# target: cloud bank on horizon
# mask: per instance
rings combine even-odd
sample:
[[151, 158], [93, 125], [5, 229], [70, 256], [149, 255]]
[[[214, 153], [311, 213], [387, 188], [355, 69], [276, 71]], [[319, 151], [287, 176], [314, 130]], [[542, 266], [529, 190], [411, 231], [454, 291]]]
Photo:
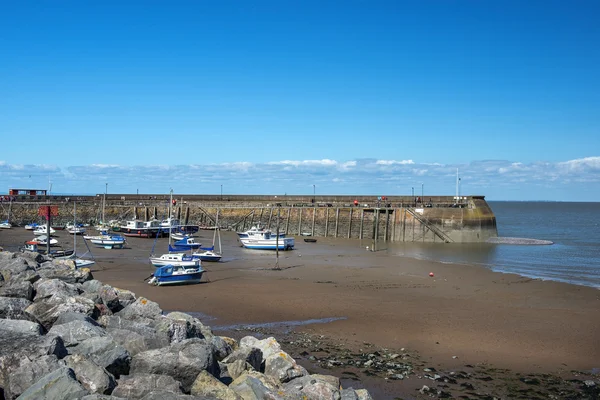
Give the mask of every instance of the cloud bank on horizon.
[[565, 161], [521, 163], [507, 160], [483, 160], [460, 164], [422, 163], [411, 160], [360, 159], [345, 161], [327, 159], [315, 160], [286, 160], [261, 163], [237, 162], [208, 164], [123, 166], [115, 164], [94, 164], [62, 168], [46, 164], [10, 164], [0, 160], [0, 193], [7, 193], [9, 188], [51, 189], [51, 193], [70, 194], [98, 194], [107, 190], [111, 193], [168, 193], [171, 188], [178, 194], [204, 193], [245, 194], [288, 194], [325, 195], [329, 194], [362, 195], [454, 195], [457, 188], [457, 168], [460, 179], [458, 189], [461, 195], [483, 194], [490, 200], [598, 201], [598, 190], [600, 179], [600, 155]]

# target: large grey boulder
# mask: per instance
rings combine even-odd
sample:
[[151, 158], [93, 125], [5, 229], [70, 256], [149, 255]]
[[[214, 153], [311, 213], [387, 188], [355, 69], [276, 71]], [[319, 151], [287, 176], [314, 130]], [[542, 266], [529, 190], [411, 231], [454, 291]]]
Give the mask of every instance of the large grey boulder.
[[162, 317], [162, 310], [157, 303], [151, 301], [143, 297], [140, 297], [134, 302], [128, 305], [121, 310], [116, 315], [122, 318], [143, 323], [150, 323], [156, 319]]
[[104, 285], [102, 282], [95, 279], [92, 279], [82, 283], [81, 287], [84, 292], [95, 293], [99, 293], [101, 289]]
[[356, 392], [353, 388], [346, 388], [340, 390], [340, 400], [359, 400], [358, 394]]
[[187, 339], [196, 338], [204, 339], [205, 338], [201, 331], [201, 327], [186, 320], [177, 320], [166, 317], [157, 317], [153, 325], [159, 335], [165, 338], [170, 343], [176, 343], [181, 342]]
[[43, 278], [38, 281], [34, 284], [34, 288], [36, 292], [35, 301], [40, 301], [55, 296], [62, 298], [72, 297], [80, 294], [80, 292], [76, 285], [70, 284], [62, 281], [58, 279], [47, 279]]
[[29, 300], [33, 300], [33, 286], [31, 282], [26, 280], [16, 280], [14, 279], [9, 281], [4, 285], [0, 289], [0, 297], [8, 297], [23, 298]]
[[215, 355], [218, 361], [221, 361], [230, 355], [234, 350], [230, 343], [221, 336], [212, 336], [211, 340], [215, 353]]
[[135, 302], [136, 298], [135, 293], [132, 292], [128, 290], [124, 289], [116, 288], [115, 286], [115, 291], [116, 291], [119, 298], [119, 301], [122, 307], [125, 307]]
[[142, 400], [221, 400], [213, 397], [199, 396], [195, 396], [183, 394], [179, 394], [163, 390], [156, 390], [149, 393], [142, 398]]
[[261, 350], [262, 354], [263, 360], [266, 360], [270, 355], [278, 353], [282, 351], [281, 346], [275, 338], [271, 337], [260, 340], [252, 336], [246, 336], [240, 340], [239, 345], [240, 348], [245, 347], [257, 348]]
[[64, 324], [74, 321], [83, 321], [95, 326], [100, 326], [97, 321], [91, 318], [85, 314], [74, 312], [65, 312], [60, 314], [54, 323], [53, 326]]
[[80, 399], [89, 393], [75, 378], [74, 372], [69, 368], [65, 367], [61, 367], [49, 373], [40, 379], [19, 396], [19, 400], [52, 400], [59, 399], [63, 400]]
[[83, 400], [127, 400], [127, 399], [110, 395], [95, 394], [91, 394], [85, 396], [80, 399]]
[[228, 387], [245, 400], [261, 400], [265, 399], [274, 400], [281, 400], [283, 397], [278, 394], [278, 391], [267, 387], [257, 374], [247, 373], [234, 380]]
[[29, 363], [43, 357], [53, 355], [60, 360], [68, 354], [61, 337], [51, 335], [37, 336], [28, 334], [24, 335], [9, 331], [4, 331], [0, 337], [0, 387], [6, 388], [8, 384], [10, 376], [21, 367], [22, 363]]
[[18, 320], [0, 319], [0, 335], [5, 336], [3, 335], [11, 334], [26, 335], [39, 336], [45, 333], [45, 331], [41, 325], [37, 323], [29, 321], [23, 320]]
[[94, 302], [81, 296], [68, 297], [63, 299], [60, 303], [56, 304], [51, 303], [59, 299], [56, 295], [44, 301], [35, 302], [25, 309], [25, 312], [30, 314], [37, 318], [46, 329], [50, 329], [58, 317], [62, 314], [68, 312], [72, 312], [81, 313], [89, 316], [93, 319], [97, 318], [98, 311], [95, 306]]
[[7, 258], [6, 257], [0, 260], [0, 271], [5, 281], [10, 281], [11, 279], [20, 280], [26, 280], [33, 282], [39, 278], [34, 263], [21, 256], [17, 256], [13, 257]]
[[0, 297], [0, 318], [13, 319], [20, 319], [37, 321], [37, 319], [30, 314], [24, 311], [33, 303], [25, 298]]
[[211, 345], [202, 339], [189, 339], [182, 342], [173, 344], [171, 346], [160, 349], [146, 351], [138, 354], [133, 357], [131, 363], [131, 374], [147, 373], [168, 375], [181, 382], [186, 393], [190, 391], [192, 385], [197, 376], [201, 371], [205, 370], [214, 375], [219, 377], [219, 368], [218, 363], [213, 354]]
[[105, 369], [116, 377], [129, 374], [131, 357], [128, 351], [116, 342], [109, 336], [95, 337], [82, 341], [75, 346], [69, 348], [69, 354], [79, 354], [87, 356], [97, 364]]
[[199, 319], [194, 317], [189, 314], [183, 312], [179, 312], [175, 311], [176, 312], [171, 312], [165, 315], [165, 318], [176, 321], [185, 321], [194, 327], [194, 330], [200, 332], [204, 338], [208, 339], [214, 336], [211, 327], [203, 324]]
[[217, 379], [212, 375], [206, 371], [200, 371], [191, 388], [191, 395], [198, 396], [211, 396], [223, 400], [242, 400], [242, 398], [226, 385]]
[[119, 343], [122, 346], [133, 356], [139, 353], [149, 350], [164, 347], [165, 345], [157, 346], [159, 345], [153, 345], [159, 342], [151, 339], [149, 340], [139, 333], [133, 331], [121, 329], [115, 329], [109, 328], [106, 333], [111, 336], [115, 342]]
[[[102, 316], [97, 320], [102, 326], [106, 328], [107, 332], [114, 337], [116, 341], [122, 344], [125, 348], [137, 349], [136, 352], [165, 347], [170, 344], [167, 335], [159, 335], [155, 328], [146, 324], [121, 318], [115, 314], [114, 316]], [[121, 331], [130, 331], [136, 333], [131, 336], [132, 343], [125, 345], [122, 341], [127, 338], [122, 336], [125, 334]], [[143, 347], [141, 347], [140, 336], [143, 337]]]
[[224, 364], [225, 367], [230, 378], [234, 380], [248, 371], [255, 371], [255, 368], [252, 367], [252, 365], [245, 361], [240, 359], [230, 363]]
[[257, 371], [261, 371], [261, 367], [263, 360], [263, 353], [259, 348], [253, 347], [244, 346], [237, 349], [224, 359], [222, 361], [227, 364], [232, 363], [236, 361], [241, 360], [248, 363]]
[[283, 383], [302, 376], [308, 375], [307, 370], [296, 362], [290, 355], [285, 352], [281, 351], [278, 353], [273, 354], [266, 358], [264, 374], [272, 377]]
[[15, 258], [18, 256], [19, 257], [26, 259], [31, 266], [47, 261], [48, 259], [47, 257], [37, 252], [23, 251], [25, 252], [19, 253], [13, 253]]
[[129, 399], [141, 399], [149, 393], [153, 391], [162, 390], [179, 394], [183, 394], [182, 387], [180, 382], [167, 375], [149, 374], [133, 374], [128, 376], [124, 376], [119, 379], [117, 388], [113, 391], [112, 395], [123, 397]]
[[79, 320], [75, 320], [70, 322], [57, 325], [55, 323], [49, 331], [50, 334], [54, 334], [62, 337], [67, 347], [76, 345], [85, 340], [95, 337], [102, 337], [107, 335], [106, 331], [101, 327], [85, 321]]
[[117, 290], [113, 287], [109, 285], [103, 285], [98, 293], [104, 305], [105, 304], [114, 314], [124, 308], [120, 303], [119, 294]]
[[65, 365], [54, 355], [47, 355], [31, 360], [24, 358], [16, 368], [11, 369], [7, 377], [7, 383], [4, 388], [4, 395], [6, 399], [15, 399], [40, 379], [49, 373]]
[[61, 265], [53, 262], [51, 263], [47, 263], [41, 264], [39, 269], [37, 271], [41, 277], [49, 279], [57, 279], [69, 283], [82, 283], [93, 279], [93, 275], [88, 268], [82, 268], [74, 269], [66, 265]]
[[76, 354], [74, 355], [70, 355], [64, 358], [66, 365], [74, 371], [78, 381], [91, 393], [106, 394], [110, 394], [116, 386], [116, 381], [113, 375], [109, 373], [106, 369], [100, 366], [85, 355]]
[[284, 385], [284, 389], [287, 395], [293, 398], [300, 398], [330, 400], [340, 400], [341, 396], [339, 388], [331, 384], [328, 380], [317, 377], [309, 376], [305, 376], [292, 380]]

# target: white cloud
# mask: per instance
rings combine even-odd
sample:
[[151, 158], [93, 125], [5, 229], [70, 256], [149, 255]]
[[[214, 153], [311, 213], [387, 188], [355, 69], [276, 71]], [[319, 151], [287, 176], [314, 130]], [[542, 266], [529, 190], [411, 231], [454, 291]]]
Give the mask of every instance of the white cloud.
[[377, 160], [375, 164], [380, 165], [408, 165], [415, 164], [413, 160], [403, 160], [399, 161], [393, 160]]
[[557, 162], [538, 161], [529, 163], [505, 160], [480, 160], [458, 165], [449, 165], [438, 163], [418, 163], [412, 160], [393, 160], [363, 159], [339, 161], [330, 159], [312, 160], [288, 160], [254, 163], [245, 161], [215, 164], [125, 166], [113, 164], [95, 164], [69, 167], [62, 169], [52, 165], [40, 164], [10, 164], [0, 160], [0, 188], [19, 187], [48, 188], [49, 176], [55, 193], [103, 193], [107, 182], [111, 193], [167, 193], [171, 187], [177, 193], [218, 193], [222, 184], [224, 193], [254, 194], [265, 193], [299, 193], [312, 192], [311, 186], [315, 184], [321, 194], [362, 194], [378, 193], [399, 194], [410, 193], [412, 189], [424, 185], [426, 191], [432, 194], [454, 194], [457, 167], [461, 178], [461, 192], [478, 194], [495, 193], [499, 196], [504, 196], [508, 188], [519, 188], [519, 193], [530, 191], [534, 197], [541, 189], [565, 193], [588, 190], [600, 181], [600, 157], [588, 157]]

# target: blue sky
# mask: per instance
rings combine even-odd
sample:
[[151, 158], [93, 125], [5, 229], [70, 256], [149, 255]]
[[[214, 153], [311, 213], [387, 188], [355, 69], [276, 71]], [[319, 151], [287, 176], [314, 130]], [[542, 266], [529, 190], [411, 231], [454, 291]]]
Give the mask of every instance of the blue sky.
[[103, 193], [108, 182], [110, 192], [175, 193], [219, 193], [222, 184], [224, 193], [304, 194], [340, 194], [401, 195], [424, 187], [429, 194], [454, 194], [456, 169], [460, 170], [462, 194], [482, 194], [493, 200], [597, 200], [600, 196], [600, 44], [600, 3], [596, 1], [178, 1], [38, 1], [0, 2], [0, 194], [12, 187], [47, 188], [50, 180], [55, 193]]

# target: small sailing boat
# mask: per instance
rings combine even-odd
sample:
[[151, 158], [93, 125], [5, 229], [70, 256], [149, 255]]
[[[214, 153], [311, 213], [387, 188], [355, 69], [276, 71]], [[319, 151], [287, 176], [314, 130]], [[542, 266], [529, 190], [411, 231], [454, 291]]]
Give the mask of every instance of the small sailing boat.
[[0, 229], [8, 229], [12, 228], [12, 224], [10, 222], [11, 210], [12, 206], [12, 202], [10, 202], [9, 205], [8, 211], [8, 215], [6, 220], [2, 222], [0, 222]]
[[[192, 253], [192, 256], [200, 259], [201, 261], [216, 262], [220, 261], [222, 257], [221, 242], [220, 229], [218, 223], [218, 214], [217, 212], [216, 222], [215, 224], [216, 228], [213, 234], [213, 240], [212, 247], [208, 248], [200, 248], [201, 251]], [[218, 235], [219, 252], [215, 252], [215, 243]]]
[[175, 241], [172, 247], [169, 243], [169, 251], [184, 251], [192, 249], [198, 249], [200, 248], [202, 244], [198, 242], [195, 241], [195, 238], [191, 237], [190, 237]]
[[[87, 267], [91, 265], [95, 264], [95, 260], [84, 259], [77, 257], [76, 258], [77, 240], [77, 234], [73, 234], [74, 241], [73, 244], [73, 250], [74, 254], [73, 254], [75, 258], [72, 259], [74, 264], [75, 269]], [[76, 202], [74, 202], [74, 221], [73, 225], [77, 227], [76, 220]], [[84, 242], [86, 245], [87, 248], [87, 243]], [[88, 249], [89, 251], [89, 246]]]

